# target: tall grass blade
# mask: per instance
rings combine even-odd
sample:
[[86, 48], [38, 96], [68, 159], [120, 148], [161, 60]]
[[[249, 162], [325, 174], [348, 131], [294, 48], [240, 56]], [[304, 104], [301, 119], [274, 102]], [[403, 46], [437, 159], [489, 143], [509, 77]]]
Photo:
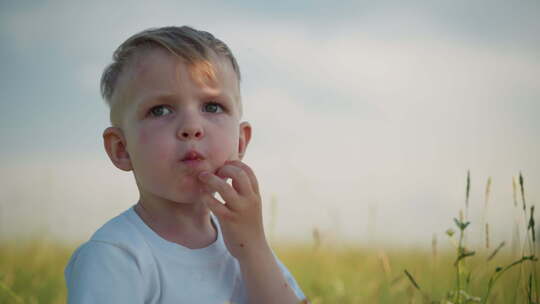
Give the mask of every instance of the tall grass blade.
[[490, 196], [491, 191], [492, 179], [490, 176], [487, 181], [485, 192], [485, 208], [487, 208]]
[[485, 225], [485, 243], [486, 249], [489, 249], [490, 247], [490, 238], [489, 229], [489, 225], [487, 222]]
[[504, 241], [499, 244], [499, 245], [492, 253], [487, 259], [487, 261], [488, 261], [492, 260], [501, 249], [505, 246], [505, 242]]
[[521, 193], [522, 201], [523, 210], [526, 211], [526, 203], [524, 189], [524, 181], [522, 173], [520, 171], [519, 177], [519, 181]]
[[535, 207], [533, 204], [530, 209], [530, 217], [528, 227], [531, 231], [532, 239], [534, 244], [536, 241], [535, 232], [535, 228], [534, 213]]
[[532, 285], [533, 278], [532, 280], [532, 272], [529, 276], [528, 285], [527, 293], [528, 299], [528, 303], [533, 303], [532, 298], [533, 300], [532, 292], [533, 288], [532, 287], [533, 283]]
[[467, 173], [466, 191], [466, 199], [465, 203], [466, 207], [466, 219], [468, 219], [469, 200], [470, 194], [470, 189], [471, 185], [470, 178], [470, 170], [468, 170]]
[[514, 206], [517, 207], [517, 187], [515, 177], [512, 177], [512, 190]]
[[421, 289], [411, 274], [405, 269], [404, 272], [405, 274], [408, 278], [412, 284], [417, 290], [421, 291]]

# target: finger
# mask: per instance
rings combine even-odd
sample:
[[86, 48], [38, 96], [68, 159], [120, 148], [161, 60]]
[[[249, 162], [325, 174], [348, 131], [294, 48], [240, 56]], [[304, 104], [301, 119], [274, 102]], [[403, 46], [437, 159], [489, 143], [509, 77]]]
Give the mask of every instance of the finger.
[[250, 183], [253, 189], [253, 190], [256, 194], [260, 194], [258, 182], [255, 174], [251, 168], [247, 165], [244, 163], [240, 161], [235, 160], [233, 161], [227, 162], [227, 164], [231, 164], [239, 167], [243, 169], [243, 170], [248, 176], [250, 180]]
[[221, 177], [230, 178], [232, 179], [232, 184], [234, 189], [241, 195], [248, 195], [254, 193], [253, 188], [251, 184], [250, 179], [246, 172], [241, 168], [237, 166], [230, 164], [226, 164], [218, 170], [217, 175]]
[[228, 219], [232, 217], [233, 213], [223, 204], [218, 200], [216, 199], [211, 195], [205, 195], [207, 196], [203, 196], [202, 200], [206, 205], [220, 220], [223, 219]]
[[226, 203], [234, 205], [234, 202], [238, 200], [238, 194], [235, 189], [229, 185], [226, 181], [213, 174], [209, 172], [205, 171], [206, 172], [201, 172], [198, 176], [199, 180], [205, 185], [209, 187], [210, 189], [215, 191], [219, 193]]

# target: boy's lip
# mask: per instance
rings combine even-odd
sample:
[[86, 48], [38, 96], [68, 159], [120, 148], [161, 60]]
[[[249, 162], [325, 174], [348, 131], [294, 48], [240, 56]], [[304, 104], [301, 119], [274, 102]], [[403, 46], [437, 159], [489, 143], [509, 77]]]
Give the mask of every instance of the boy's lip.
[[201, 161], [205, 159], [205, 158], [202, 154], [195, 150], [190, 150], [186, 152], [181, 160], [183, 162]]

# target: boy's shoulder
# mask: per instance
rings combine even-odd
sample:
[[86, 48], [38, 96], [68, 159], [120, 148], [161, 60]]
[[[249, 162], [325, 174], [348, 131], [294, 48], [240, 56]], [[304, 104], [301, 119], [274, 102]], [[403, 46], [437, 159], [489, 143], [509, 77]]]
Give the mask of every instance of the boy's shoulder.
[[93, 234], [89, 240], [79, 246], [72, 256], [71, 260], [76, 259], [83, 252], [90, 252], [101, 251], [108, 252], [120, 251], [137, 260], [147, 258], [151, 255], [149, 246], [143, 235], [140, 231], [132, 217], [135, 212], [132, 207], [108, 221]]
[[85, 244], [81, 245], [80, 250], [84, 247], [90, 247], [87, 249], [98, 247], [107, 247], [111, 249], [104, 249], [106, 250], [118, 250], [122, 251], [133, 259], [139, 264], [143, 261], [151, 261], [152, 254], [150, 246], [141, 229], [137, 224], [135, 217], [138, 217], [132, 207], [106, 222], [103, 226], [98, 229]]
[[109, 220], [93, 234], [89, 240], [82, 244], [74, 251], [66, 268], [66, 274], [70, 273], [75, 266], [83, 267], [90, 266], [95, 267], [97, 263], [112, 263], [119, 266], [119, 264], [129, 267], [133, 265], [140, 270], [152, 268], [152, 254], [149, 246], [143, 235], [138, 228], [132, 217], [135, 212], [132, 207], [119, 215]]
[[109, 220], [92, 235], [89, 241], [93, 241], [109, 243], [112, 245], [140, 245], [144, 240], [141, 234], [135, 224], [130, 218], [131, 213], [135, 211], [131, 208]]
[[[105, 297], [105, 302], [118, 303], [135, 303], [141, 298], [146, 298], [156, 286], [157, 276], [150, 248], [131, 219], [130, 212], [134, 212], [131, 208], [108, 221], [92, 235], [90, 239], [75, 250], [66, 266], [64, 273], [68, 290], [68, 303], [74, 302], [79, 303], [98, 303], [103, 301], [95, 300], [96, 296]], [[133, 298], [128, 301], [124, 301], [127, 295]], [[100, 294], [96, 295], [96, 290], [100, 290]], [[124, 300], [115, 301], [116, 297]]]

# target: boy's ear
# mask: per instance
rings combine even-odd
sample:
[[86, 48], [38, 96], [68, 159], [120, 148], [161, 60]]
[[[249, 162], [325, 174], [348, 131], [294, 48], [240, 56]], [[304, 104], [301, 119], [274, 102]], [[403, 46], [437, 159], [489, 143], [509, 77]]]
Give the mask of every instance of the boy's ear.
[[247, 122], [242, 122], [239, 127], [240, 128], [239, 133], [239, 141], [238, 152], [238, 156], [241, 161], [244, 156], [246, 151], [246, 150], [251, 138], [252, 132], [251, 125]]
[[104, 146], [107, 153], [109, 157], [115, 166], [120, 169], [126, 171], [130, 171], [133, 169], [126, 145], [127, 144], [123, 133], [121, 129], [117, 127], [108, 127], [103, 133]]

